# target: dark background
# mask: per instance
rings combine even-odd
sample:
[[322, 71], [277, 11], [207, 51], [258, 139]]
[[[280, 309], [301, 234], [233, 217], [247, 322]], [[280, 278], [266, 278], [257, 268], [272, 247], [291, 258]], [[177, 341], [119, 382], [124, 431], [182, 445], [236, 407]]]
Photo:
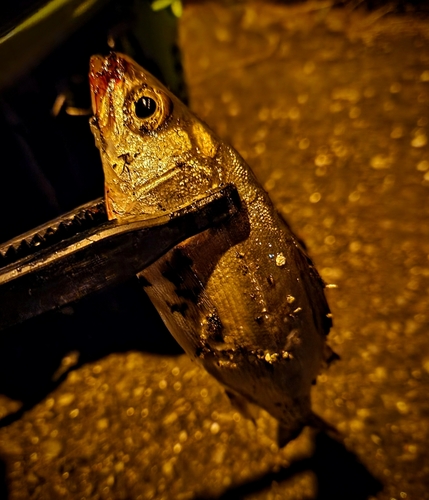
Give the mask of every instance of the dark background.
[[[48, 54], [36, 65], [3, 89], [0, 95], [0, 134], [3, 153], [1, 158], [0, 243], [5, 241], [103, 194], [103, 177], [101, 163], [88, 123], [90, 112], [90, 97], [87, 77], [89, 57], [93, 54], [109, 52], [108, 37], [114, 36], [116, 49], [131, 53], [165, 81], [157, 63], [142, 47], [142, 41], [134, 34], [139, 28], [134, 10], [137, 4], [150, 13], [147, 2], [110, 2], [85, 24], [56, 46], [51, 47]], [[114, 352], [134, 350], [180, 353], [181, 349], [164, 327], [158, 315], [137, 282], [133, 280], [114, 289], [101, 292], [59, 311], [48, 313], [2, 332], [0, 336], [0, 393], [24, 403], [21, 410], [0, 420], [0, 425], [7, 425], [39, 401], [64, 379], [65, 374], [53, 381], [53, 376], [67, 352], [80, 352], [76, 367]], [[2, 4], [3, 32], [43, 2], [27, 1]], [[65, 94], [66, 100], [57, 117], [51, 112], [59, 94]], [[89, 112], [83, 116], [72, 116], [65, 111], [69, 105]], [[175, 27], [175, 21], [171, 13], [165, 12], [167, 31]], [[177, 57], [177, 48], [171, 47], [171, 58]], [[144, 335], [141, 331], [157, 331], [156, 335]]]
[[[71, 116], [65, 111], [66, 105], [89, 109], [90, 99], [87, 81], [88, 61], [92, 54], [109, 52], [108, 37], [113, 35], [116, 49], [130, 53], [173, 88], [175, 84], [159, 70], [163, 63], [153, 57], [154, 49], [153, 42], [144, 40], [136, 23], [136, 7], [148, 9], [148, 2], [109, 2], [95, 16], [47, 51], [46, 55], [31, 67], [23, 68], [22, 74], [7, 85], [0, 93], [0, 134], [3, 153], [1, 157], [0, 240], [4, 241], [103, 194], [103, 182], [101, 165], [88, 124], [88, 116]], [[65, 378], [66, 372], [56, 379], [52, 378], [65, 355], [73, 351], [80, 352], [77, 366], [103, 357], [112, 352], [125, 352], [131, 350], [180, 354], [181, 349], [167, 332], [135, 280], [85, 299], [62, 310], [47, 314], [0, 333], [0, 393], [23, 404], [20, 411], [1, 419], [1, 425], [8, 425], [41, 400]], [[0, 6], [1, 33], [5, 33], [38, 5], [45, 3], [28, 1], [5, 2]], [[424, 15], [429, 8], [426, 2], [387, 2], [375, 1], [364, 4], [370, 10], [387, 4], [392, 6], [392, 11], [405, 12], [416, 9]], [[356, 484], [366, 480], [360, 498], [364, 498], [367, 491], [375, 492], [379, 486], [363, 473], [352, 479]], [[56, 98], [63, 92], [67, 102], [56, 117], [51, 114]], [[180, 78], [177, 47], [170, 45], [171, 65], [175, 67]], [[184, 95], [184, 88], [179, 85], [175, 91]], [[0, 494], [6, 496], [6, 484]], [[326, 465], [321, 456], [319, 465]], [[340, 453], [339, 463], [345, 457]], [[175, 21], [171, 18], [170, 30]]]

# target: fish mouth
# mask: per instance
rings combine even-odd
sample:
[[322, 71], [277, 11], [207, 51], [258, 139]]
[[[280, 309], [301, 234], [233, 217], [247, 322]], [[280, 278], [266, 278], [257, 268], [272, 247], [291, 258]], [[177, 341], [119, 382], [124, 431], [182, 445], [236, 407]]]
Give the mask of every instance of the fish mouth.
[[98, 55], [91, 56], [90, 63], [89, 79], [91, 92], [91, 102], [94, 115], [99, 116], [102, 106], [102, 102], [106, 94], [111, 94], [111, 90], [118, 84], [124, 81], [125, 74], [129, 73], [131, 62], [125, 57], [117, 53], [112, 52], [106, 57]]

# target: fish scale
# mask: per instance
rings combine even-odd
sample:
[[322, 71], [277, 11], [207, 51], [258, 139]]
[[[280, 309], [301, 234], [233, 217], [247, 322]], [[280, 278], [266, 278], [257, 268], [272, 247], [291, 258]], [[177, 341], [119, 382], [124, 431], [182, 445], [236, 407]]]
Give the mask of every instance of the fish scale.
[[[169, 330], [190, 357], [195, 359], [224, 386], [233, 403], [247, 414], [246, 403], [261, 406], [279, 421], [279, 444], [283, 445], [298, 434], [303, 425], [320, 425], [321, 420], [311, 412], [310, 389], [322, 367], [332, 359], [333, 354], [325, 340], [331, 326], [331, 314], [323, 291], [324, 285], [303, 247], [274, 207], [252, 172], [237, 152], [225, 144], [182, 103], [151, 75], [124, 54], [112, 53], [107, 57], [92, 56], [90, 78], [94, 116], [90, 123], [101, 155], [105, 177], [108, 218], [124, 221], [176, 210], [226, 183], [235, 184], [241, 201], [241, 209], [234, 217], [181, 243], [139, 274], [144, 288]], [[125, 156], [130, 159], [126, 170], [117, 169], [117, 162]]]

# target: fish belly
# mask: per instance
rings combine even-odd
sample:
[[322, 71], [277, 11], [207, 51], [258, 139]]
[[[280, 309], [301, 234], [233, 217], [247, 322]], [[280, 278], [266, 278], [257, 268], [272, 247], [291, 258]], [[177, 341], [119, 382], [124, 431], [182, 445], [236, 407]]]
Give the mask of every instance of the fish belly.
[[230, 394], [236, 395], [265, 409], [287, 427], [295, 427], [310, 416], [310, 387], [320, 370], [325, 354], [325, 335], [322, 331], [323, 315], [329, 312], [324, 298], [322, 282], [288, 227], [278, 215], [264, 192], [260, 188], [244, 203], [239, 213], [223, 225], [208, 230], [181, 243], [141, 273], [145, 290], [157, 309], [169, 330], [190, 357], [198, 360], [210, 374], [223, 384]]

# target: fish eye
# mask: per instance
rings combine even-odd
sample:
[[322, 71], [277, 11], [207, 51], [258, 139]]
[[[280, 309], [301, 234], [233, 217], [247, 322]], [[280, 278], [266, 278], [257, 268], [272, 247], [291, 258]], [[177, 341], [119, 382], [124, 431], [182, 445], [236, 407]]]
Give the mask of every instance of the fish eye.
[[143, 86], [132, 91], [127, 100], [126, 106], [128, 109], [128, 126], [139, 132], [156, 130], [167, 120], [171, 113], [172, 105], [170, 98], [161, 90], [151, 88], [147, 86]]
[[156, 101], [149, 97], [143, 96], [136, 100], [134, 104], [135, 113], [137, 117], [143, 119], [148, 118], [155, 113], [157, 108]]

